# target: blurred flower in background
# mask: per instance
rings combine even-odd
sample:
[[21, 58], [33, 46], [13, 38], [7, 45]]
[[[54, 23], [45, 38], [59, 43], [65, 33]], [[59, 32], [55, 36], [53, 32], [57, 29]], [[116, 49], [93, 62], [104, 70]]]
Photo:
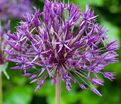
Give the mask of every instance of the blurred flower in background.
[[[0, 62], [4, 67], [4, 69], [1, 65], [1, 70], [4, 70], [7, 68], [7, 65], [5, 61], [6, 57], [5, 53], [4, 52], [5, 49], [9, 47], [6, 45], [7, 35], [4, 33], [7, 32], [9, 29], [10, 31], [10, 22], [9, 20], [13, 18], [18, 18], [18, 19], [22, 18], [28, 13], [32, 13], [32, 2], [29, 0], [0, 0]], [[5, 70], [5, 74], [5, 76], [6, 74], [8, 78], [8, 76], [6, 72]]]
[[5, 31], [9, 30], [9, 21], [4, 27], [4, 31], [1, 25], [0, 23], [0, 71], [2, 71], [9, 80], [9, 77], [6, 71], [6, 69], [8, 65], [8, 63], [6, 59], [7, 55], [8, 54], [5, 54], [4, 50], [5, 52], [5, 48], [6, 50], [9, 46], [6, 44], [8, 37], [5, 32]]
[[6, 70], [8, 66], [8, 62], [6, 60], [7, 54], [4, 53], [4, 50], [8, 48], [8, 44], [7, 46], [6, 41], [8, 39], [8, 35], [7, 37], [6, 32], [10, 32], [10, 24], [9, 20], [14, 19], [12, 18], [16, 19], [15, 18], [19, 20], [21, 17], [21, 19], [28, 13], [32, 13], [32, 4], [30, 0], [0, 0], [0, 104], [2, 104], [2, 91], [3, 93], [2, 88], [2, 73], [4, 73], [4, 74], [7, 78], [8, 79], [9, 79], [9, 75], [7, 74]]
[[24, 18], [22, 17], [28, 13], [32, 13], [32, 6], [30, 0], [0, 0], [0, 19], [3, 20], [9, 19], [12, 18]]

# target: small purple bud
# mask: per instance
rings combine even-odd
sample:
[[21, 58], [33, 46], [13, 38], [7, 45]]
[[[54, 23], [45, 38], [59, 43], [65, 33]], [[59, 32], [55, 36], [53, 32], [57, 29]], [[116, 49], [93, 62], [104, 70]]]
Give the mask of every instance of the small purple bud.
[[44, 79], [43, 81], [42, 79], [36, 88], [35, 91], [39, 90], [43, 85], [45, 83]]
[[81, 89], [86, 90], [88, 88], [83, 84], [81, 84], [79, 85]]
[[56, 80], [54, 79], [52, 79], [51, 82], [52, 84], [56, 84]]
[[91, 78], [90, 80], [93, 84], [98, 85], [103, 85], [104, 82], [102, 80], [94, 78]]
[[97, 65], [96, 70], [100, 71], [100, 70], [104, 69], [105, 65], [103, 64], [98, 64], [98, 67]]
[[112, 80], [116, 79], [114, 77], [114, 74], [110, 72], [103, 72], [103, 76], [108, 79], [112, 81]]
[[11, 67], [11, 69], [17, 70], [21, 70], [24, 69], [20, 66], [13, 66], [15, 67]]
[[92, 91], [99, 96], [103, 96], [102, 95], [96, 88], [91, 88]]
[[30, 78], [31, 80], [36, 78], [37, 76], [37, 74], [33, 74]]
[[66, 88], [68, 92], [71, 90], [70, 86], [68, 85], [66, 85]]
[[34, 83], [38, 81], [37, 77], [36, 79], [31, 80], [30, 84], [31, 83]]
[[110, 51], [115, 50], [117, 50], [119, 47], [119, 45], [117, 41], [113, 41], [109, 43], [106, 47], [106, 49]]
[[25, 77], [30, 77], [31, 74], [29, 73], [25, 73], [21, 75]]

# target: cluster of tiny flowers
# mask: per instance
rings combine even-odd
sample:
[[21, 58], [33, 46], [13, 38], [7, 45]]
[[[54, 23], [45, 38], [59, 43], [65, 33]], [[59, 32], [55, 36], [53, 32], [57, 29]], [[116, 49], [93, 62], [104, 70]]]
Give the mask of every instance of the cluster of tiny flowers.
[[0, 65], [4, 63], [4, 59], [2, 55], [2, 48], [4, 47], [1, 47], [3, 43], [2, 39], [3, 35], [2, 37], [3, 33], [2, 35], [2, 28], [0, 24]]
[[32, 12], [30, 0], [0, 0], [0, 19], [5, 20], [11, 18], [23, 18], [23, 17], [27, 12], [31, 13]]
[[[6, 45], [7, 37], [8, 37], [3, 31], [3, 29], [0, 23], [0, 65], [3, 65], [5, 62], [6, 55], [4, 51], [4, 50], [8, 48], [8, 46]], [[5, 30], [9, 28], [9, 21], [5, 26]]]
[[8, 34], [9, 38], [10, 39], [6, 42], [10, 45], [10, 49], [5, 51], [9, 54], [8, 60], [17, 64], [13, 69], [20, 70], [24, 70], [23, 76], [30, 77], [31, 83], [38, 82], [36, 89], [37, 91], [45, 82], [49, 76], [56, 84], [56, 75], [58, 74], [63, 81], [65, 82], [66, 88], [69, 92], [72, 86], [72, 83], [77, 83], [83, 90], [88, 88], [98, 95], [101, 96], [100, 92], [95, 88], [95, 85], [103, 85], [103, 80], [99, 78], [99, 74], [106, 78], [113, 81], [114, 77], [111, 72], [103, 72], [104, 67], [112, 63], [117, 62], [117, 53], [115, 52], [119, 47], [116, 41], [108, 42], [106, 35], [106, 30], [95, 22], [96, 16], [94, 16], [94, 13], [88, 6], [84, 12], [80, 12], [80, 8], [73, 4], [68, 4], [50, 1], [46, 0], [44, 3], [44, 7], [43, 12], [36, 11], [35, 15], [27, 15], [25, 21], [21, 21], [18, 27], [16, 32], [12, 34]]
[[8, 63], [6, 59], [7, 58], [7, 54], [3, 51], [7, 49], [8, 49], [9, 45], [6, 44], [6, 42], [8, 38], [8, 37], [5, 32], [8, 30], [9, 30], [9, 22], [5, 25], [4, 26], [4, 30], [3, 28], [0, 23], [0, 74], [1, 72], [7, 77], [5, 78], [9, 79], [9, 75], [7, 74], [6, 69], [8, 65]]
[[1, 24], [0, 26], [0, 65], [3, 64], [4, 64], [3, 49], [4, 47], [4, 45], [3, 45], [5, 41], [4, 42], [3, 30]]

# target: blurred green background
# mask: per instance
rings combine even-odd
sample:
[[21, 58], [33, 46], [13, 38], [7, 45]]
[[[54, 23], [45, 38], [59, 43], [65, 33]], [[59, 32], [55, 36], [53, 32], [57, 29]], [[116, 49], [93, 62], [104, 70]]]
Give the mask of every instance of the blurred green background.
[[[45, 84], [39, 91], [35, 92], [34, 91], [36, 84], [30, 84], [29, 82], [30, 80], [21, 76], [21, 72], [19, 71], [14, 71], [9, 68], [14, 65], [11, 64], [13, 63], [9, 63], [7, 70], [8, 74], [9, 74], [10, 78], [8, 81], [4, 75], [3, 76], [3, 100], [4, 104], [55, 104], [55, 86], [48, 80]], [[114, 81], [110, 82], [109, 80], [105, 80], [105, 83], [103, 87], [98, 88], [101, 93], [104, 96], [100, 97], [94, 94], [89, 90], [84, 91], [80, 89], [78, 85], [73, 85], [72, 89], [70, 92], [66, 91], [65, 86], [64, 88], [64, 83], [62, 83], [62, 91], [61, 104], [121, 104], [121, 47], [118, 51], [119, 57], [119, 62], [115, 64], [110, 65], [105, 68], [105, 70], [110, 71], [112, 71], [116, 73], [116, 78]], [[97, 22], [98, 22], [103, 26], [109, 30], [108, 35], [110, 40], [117, 40], [121, 45], [121, 0], [73, 0], [70, 2], [75, 1], [73, 2], [79, 6], [83, 11], [87, 3], [88, 4], [95, 10], [95, 14], [98, 15]], [[34, 0], [34, 6], [41, 9], [42, 11], [43, 6], [43, 2], [40, 0]], [[15, 27], [18, 23], [18, 20], [14, 19], [13, 19], [11, 23], [11, 31], [15, 31]]]

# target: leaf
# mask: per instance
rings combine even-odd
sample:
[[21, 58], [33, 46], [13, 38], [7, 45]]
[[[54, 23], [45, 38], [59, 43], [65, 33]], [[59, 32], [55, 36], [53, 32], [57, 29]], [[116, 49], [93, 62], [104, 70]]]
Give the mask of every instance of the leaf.
[[0, 65], [0, 71], [2, 71], [6, 77], [7, 79], [11, 79], [10, 78], [7, 72], [6, 73], [7, 66], [8, 68], [8, 63], [4, 63], [6, 64]]
[[109, 41], [116, 40], [120, 43], [119, 32], [119, 28], [109, 22], [104, 19], [101, 19], [101, 24], [108, 30], [107, 35], [109, 39]]
[[11, 79], [10, 78], [7, 72], [6, 71], [5, 69], [3, 72], [7, 79]]
[[6, 92], [5, 91], [4, 98], [4, 104], [29, 104], [31, 100], [32, 96], [32, 89], [30, 87], [26, 86], [19, 86], [21, 87], [18, 86], [16, 87], [15, 87], [11, 89]]
[[104, 0], [74, 0], [74, 3], [80, 7], [82, 11], [83, 10], [84, 10], [86, 6], [86, 5], [90, 5], [91, 3], [91, 5], [102, 6], [104, 2]]

